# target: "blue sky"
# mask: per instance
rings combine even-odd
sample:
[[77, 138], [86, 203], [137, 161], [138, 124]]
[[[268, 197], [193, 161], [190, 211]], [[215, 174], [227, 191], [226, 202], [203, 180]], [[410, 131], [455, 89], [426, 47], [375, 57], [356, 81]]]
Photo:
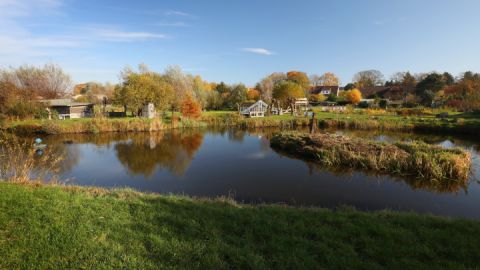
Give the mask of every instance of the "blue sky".
[[358, 70], [378, 69], [388, 77], [396, 71], [426, 72], [431, 71], [449, 71], [455, 75], [466, 70], [480, 72], [480, 0], [330, 0], [193, 0], [135, 1], [109, 0], [103, 1], [81, 0], [0, 0], [0, 67], [24, 64], [39, 65], [48, 62], [58, 63], [71, 74], [75, 82], [93, 81], [117, 83], [119, 71], [126, 65], [135, 66], [139, 63], [145, 63], [153, 70], [162, 71], [169, 65], [179, 65], [185, 70], [211, 81], [242, 82], [250, 86], [266, 75], [278, 71], [300, 70], [309, 73], [335, 72], [345, 85]]

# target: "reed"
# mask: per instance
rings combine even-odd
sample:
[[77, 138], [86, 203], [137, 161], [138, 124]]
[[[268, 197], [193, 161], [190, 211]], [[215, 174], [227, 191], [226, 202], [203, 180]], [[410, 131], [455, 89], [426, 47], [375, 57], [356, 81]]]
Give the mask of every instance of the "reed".
[[33, 146], [33, 140], [22, 139], [22, 138], [2, 132], [0, 132], [0, 180], [12, 182], [25, 182], [34, 181], [38, 179], [44, 180], [47, 179], [53, 180], [58, 174], [61, 168], [60, 164], [62, 160], [62, 156], [57, 156], [52, 152], [39, 153]]
[[412, 142], [384, 143], [332, 134], [317, 134], [313, 135], [295, 132], [275, 133], [271, 140], [271, 146], [275, 149], [282, 151], [288, 154], [313, 160], [323, 166], [356, 168], [398, 175], [411, 176], [428, 181], [440, 181], [444, 182], [455, 181], [465, 182], [469, 179], [471, 164], [471, 157], [470, 153], [458, 148], [448, 149], [416, 141]]

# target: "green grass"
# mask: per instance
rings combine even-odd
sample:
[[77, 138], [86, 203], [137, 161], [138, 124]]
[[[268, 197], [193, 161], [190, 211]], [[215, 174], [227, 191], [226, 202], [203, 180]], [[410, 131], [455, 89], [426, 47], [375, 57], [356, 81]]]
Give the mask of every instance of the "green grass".
[[108, 190], [90, 188], [24, 185], [7, 183], [0, 183], [0, 269], [316, 269], [320, 268], [345, 269], [452, 269], [479, 267], [480, 241], [480, 223], [475, 221], [442, 218], [424, 215], [386, 211], [365, 213], [346, 208], [336, 210], [297, 208], [277, 206], [257, 206], [239, 205], [227, 200], [203, 200], [172, 196], [151, 195], [127, 190]]

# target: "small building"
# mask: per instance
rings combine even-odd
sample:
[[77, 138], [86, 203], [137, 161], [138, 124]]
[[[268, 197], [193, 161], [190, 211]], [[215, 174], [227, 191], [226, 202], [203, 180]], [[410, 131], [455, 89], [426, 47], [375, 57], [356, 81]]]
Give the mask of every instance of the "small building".
[[294, 110], [295, 112], [300, 111], [304, 111], [308, 110], [309, 106], [309, 102], [307, 98], [297, 98], [295, 101], [294, 106], [295, 106]]
[[92, 117], [94, 114], [94, 103], [85, 103], [75, 102], [70, 99], [52, 99], [50, 100], [45, 100], [39, 101], [46, 104], [49, 114], [49, 118], [51, 118], [51, 113], [54, 111], [58, 113], [59, 119], [68, 119], [79, 118]]
[[333, 95], [335, 96], [339, 96], [339, 94], [342, 90], [343, 89], [338, 86], [315, 86], [310, 89], [310, 94], [321, 94], [325, 96]]
[[259, 100], [255, 102], [245, 102], [240, 104], [239, 109], [240, 114], [245, 116], [252, 117], [264, 117], [268, 109], [268, 104], [261, 100]]
[[141, 116], [145, 118], [152, 119], [156, 117], [156, 113], [154, 104], [153, 103], [149, 103], [143, 107], [141, 112]]

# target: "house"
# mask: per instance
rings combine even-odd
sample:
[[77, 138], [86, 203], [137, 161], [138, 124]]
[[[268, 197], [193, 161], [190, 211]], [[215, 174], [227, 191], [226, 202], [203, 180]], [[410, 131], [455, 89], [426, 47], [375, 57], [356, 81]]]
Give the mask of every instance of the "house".
[[393, 100], [403, 100], [408, 93], [408, 91], [402, 87], [400, 86], [375, 86], [373, 87], [367, 87], [361, 88], [359, 89], [362, 94], [363, 98], [377, 98], [375, 97]]
[[332, 95], [333, 94], [334, 96], [338, 96], [340, 91], [342, 91], [342, 89], [338, 86], [315, 86], [310, 89], [310, 94], [322, 94], [326, 96]]
[[50, 119], [52, 111], [57, 112], [59, 119], [81, 118], [88, 117], [92, 117], [94, 113], [94, 103], [83, 103], [75, 102], [70, 99], [53, 99], [49, 100], [43, 100], [39, 102], [46, 104]]
[[240, 104], [239, 109], [240, 114], [245, 116], [252, 117], [264, 117], [268, 109], [268, 104], [261, 100], [259, 100], [255, 102], [245, 102]]

